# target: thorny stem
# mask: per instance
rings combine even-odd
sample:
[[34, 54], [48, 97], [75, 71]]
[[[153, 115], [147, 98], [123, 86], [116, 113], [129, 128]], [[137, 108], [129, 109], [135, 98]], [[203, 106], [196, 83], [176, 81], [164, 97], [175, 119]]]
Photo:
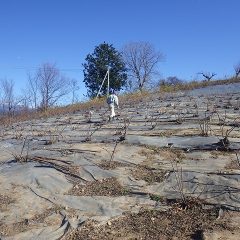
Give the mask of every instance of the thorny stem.
[[182, 166], [179, 170], [177, 163], [175, 161], [176, 169], [175, 169], [172, 160], [171, 162], [171, 166], [172, 164], [173, 171], [175, 175], [176, 180], [179, 193], [181, 198], [184, 204], [185, 203], [186, 205], [186, 200], [185, 195], [183, 189], [183, 175]]
[[23, 145], [21, 151], [20, 156], [22, 156], [25, 145], [27, 139], [27, 135], [24, 140]]
[[115, 152], [118, 144], [119, 142], [120, 141], [116, 141], [114, 147], [114, 148], [111, 155], [110, 162], [114, 159]]

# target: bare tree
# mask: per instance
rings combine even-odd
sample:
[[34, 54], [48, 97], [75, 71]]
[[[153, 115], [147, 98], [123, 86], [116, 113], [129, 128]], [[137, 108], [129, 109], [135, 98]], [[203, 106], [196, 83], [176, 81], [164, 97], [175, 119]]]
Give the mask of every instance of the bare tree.
[[134, 43], [130, 43], [124, 46], [123, 51], [123, 55], [124, 61], [127, 67], [129, 76], [130, 84], [142, 91], [145, 86], [150, 82], [155, 74], [158, 74], [157, 67], [158, 63], [163, 60], [163, 56], [162, 53], [156, 51], [154, 47], [150, 43], [144, 42], [136, 42]]
[[38, 71], [33, 79], [33, 83], [36, 84], [34, 87], [38, 88], [40, 100], [40, 107], [45, 110], [51, 106], [52, 106], [62, 97], [69, 93], [68, 80], [67, 78], [61, 75], [59, 70], [56, 68], [55, 64], [45, 63], [37, 70]]
[[1, 82], [1, 87], [3, 95], [2, 98], [3, 109], [4, 111], [7, 106], [7, 110], [9, 114], [13, 110], [14, 104], [14, 82], [12, 80], [4, 79]]
[[22, 89], [21, 93], [17, 98], [15, 101], [15, 103], [20, 104], [20, 108], [26, 110], [28, 110], [30, 105], [32, 107], [33, 107], [32, 104], [32, 99], [30, 94], [31, 94], [29, 90], [29, 88], [25, 89]]
[[203, 72], [198, 73], [200, 74], [208, 81], [210, 81], [215, 75], [216, 77], [216, 73], [204, 72], [206, 73]]
[[72, 93], [72, 104], [76, 103], [77, 99], [76, 93], [79, 89], [79, 87], [77, 83], [77, 80], [75, 79], [71, 79], [69, 83], [70, 87], [71, 95]]
[[240, 74], [240, 63], [239, 63], [234, 66], [235, 74], [235, 78], [238, 78]]
[[37, 109], [38, 105], [38, 100], [39, 96], [38, 91], [38, 78], [36, 76], [32, 76], [29, 72], [28, 77], [28, 82], [27, 91], [28, 91], [30, 106], [31, 104], [32, 108]]

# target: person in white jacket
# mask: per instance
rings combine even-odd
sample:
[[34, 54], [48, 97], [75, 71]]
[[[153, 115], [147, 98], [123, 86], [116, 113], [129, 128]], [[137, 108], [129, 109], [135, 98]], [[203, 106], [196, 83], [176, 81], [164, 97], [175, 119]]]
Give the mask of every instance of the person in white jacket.
[[118, 109], [119, 107], [119, 103], [117, 95], [116, 95], [114, 90], [112, 88], [109, 92], [110, 94], [107, 98], [107, 102], [109, 107], [110, 113], [109, 120], [113, 119], [116, 116], [115, 111], [115, 105]]

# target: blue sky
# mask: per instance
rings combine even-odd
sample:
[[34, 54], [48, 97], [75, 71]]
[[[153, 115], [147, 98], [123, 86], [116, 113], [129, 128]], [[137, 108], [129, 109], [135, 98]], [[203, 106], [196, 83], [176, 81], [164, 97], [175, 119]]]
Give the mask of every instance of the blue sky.
[[46, 62], [55, 63], [67, 77], [78, 79], [80, 87], [79, 98], [86, 92], [83, 82], [83, 75], [82, 66], [88, 53], [92, 53], [97, 45], [105, 41], [119, 50], [126, 44], [130, 42], [146, 41], [154, 45], [154, 47], [165, 55], [165, 61], [159, 64], [159, 69], [163, 77], [174, 76], [187, 80], [196, 79], [198, 71], [215, 72], [219, 78], [231, 75], [235, 72], [232, 66], [240, 62], [240, 39], [239, 26], [240, 0], [234, 0], [99, 0], [2, 0], [0, 7], [0, 27], [1, 31], [0, 42], [0, 79], [5, 78], [14, 80], [16, 91], [19, 92], [25, 87], [28, 71], [34, 72], [37, 67]]

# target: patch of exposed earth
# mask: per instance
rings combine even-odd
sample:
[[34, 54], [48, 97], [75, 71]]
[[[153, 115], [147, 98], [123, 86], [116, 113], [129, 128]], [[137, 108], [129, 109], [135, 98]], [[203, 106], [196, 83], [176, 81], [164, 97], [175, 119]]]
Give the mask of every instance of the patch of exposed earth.
[[15, 200], [6, 195], [4, 195], [0, 194], [0, 211], [5, 211], [7, 210], [9, 205], [15, 201]]
[[33, 218], [26, 218], [20, 221], [19, 222], [6, 224], [2, 223], [0, 225], [0, 232], [2, 236], [12, 236], [19, 233], [30, 230], [36, 227], [39, 227], [39, 225], [46, 226], [49, 224], [61, 224], [61, 218], [58, 217], [57, 220], [51, 217], [53, 215], [58, 213], [61, 208], [56, 206], [57, 207], [51, 208], [46, 210], [40, 214], [35, 215]]
[[97, 181], [89, 182], [84, 185], [75, 185], [68, 193], [69, 195], [82, 196], [116, 196], [127, 195], [129, 191], [128, 189], [120, 185], [116, 178], [107, 178], [109, 179], [104, 179]]
[[137, 180], [143, 180], [149, 184], [151, 184], [155, 182], [162, 182], [165, 178], [166, 173], [165, 172], [161, 170], [157, 170], [151, 169], [151, 168], [147, 166], [139, 165], [139, 166], [130, 170], [132, 176]]
[[103, 169], [107, 170], [114, 169], [118, 167], [129, 167], [130, 164], [116, 161], [108, 161], [104, 160], [106, 161], [101, 161], [101, 163], [97, 165]]
[[[166, 211], [148, 210], [143, 209], [138, 213], [127, 213], [123, 216], [117, 219], [107, 222], [107, 224], [100, 225], [95, 222], [89, 221], [83, 224], [82, 228], [71, 231], [66, 237], [66, 239], [123, 239], [180, 239], [211, 239], [205, 237], [209, 236], [211, 232], [215, 232], [223, 229], [230, 232], [239, 231], [239, 227], [235, 226], [228, 222], [231, 218], [231, 213], [225, 212], [226, 218], [222, 219], [219, 215], [219, 209], [215, 208], [203, 208], [204, 204], [200, 202], [188, 200], [187, 204], [183, 206], [183, 203], [170, 203], [171, 209]], [[234, 237], [237, 237], [236, 232]]]

